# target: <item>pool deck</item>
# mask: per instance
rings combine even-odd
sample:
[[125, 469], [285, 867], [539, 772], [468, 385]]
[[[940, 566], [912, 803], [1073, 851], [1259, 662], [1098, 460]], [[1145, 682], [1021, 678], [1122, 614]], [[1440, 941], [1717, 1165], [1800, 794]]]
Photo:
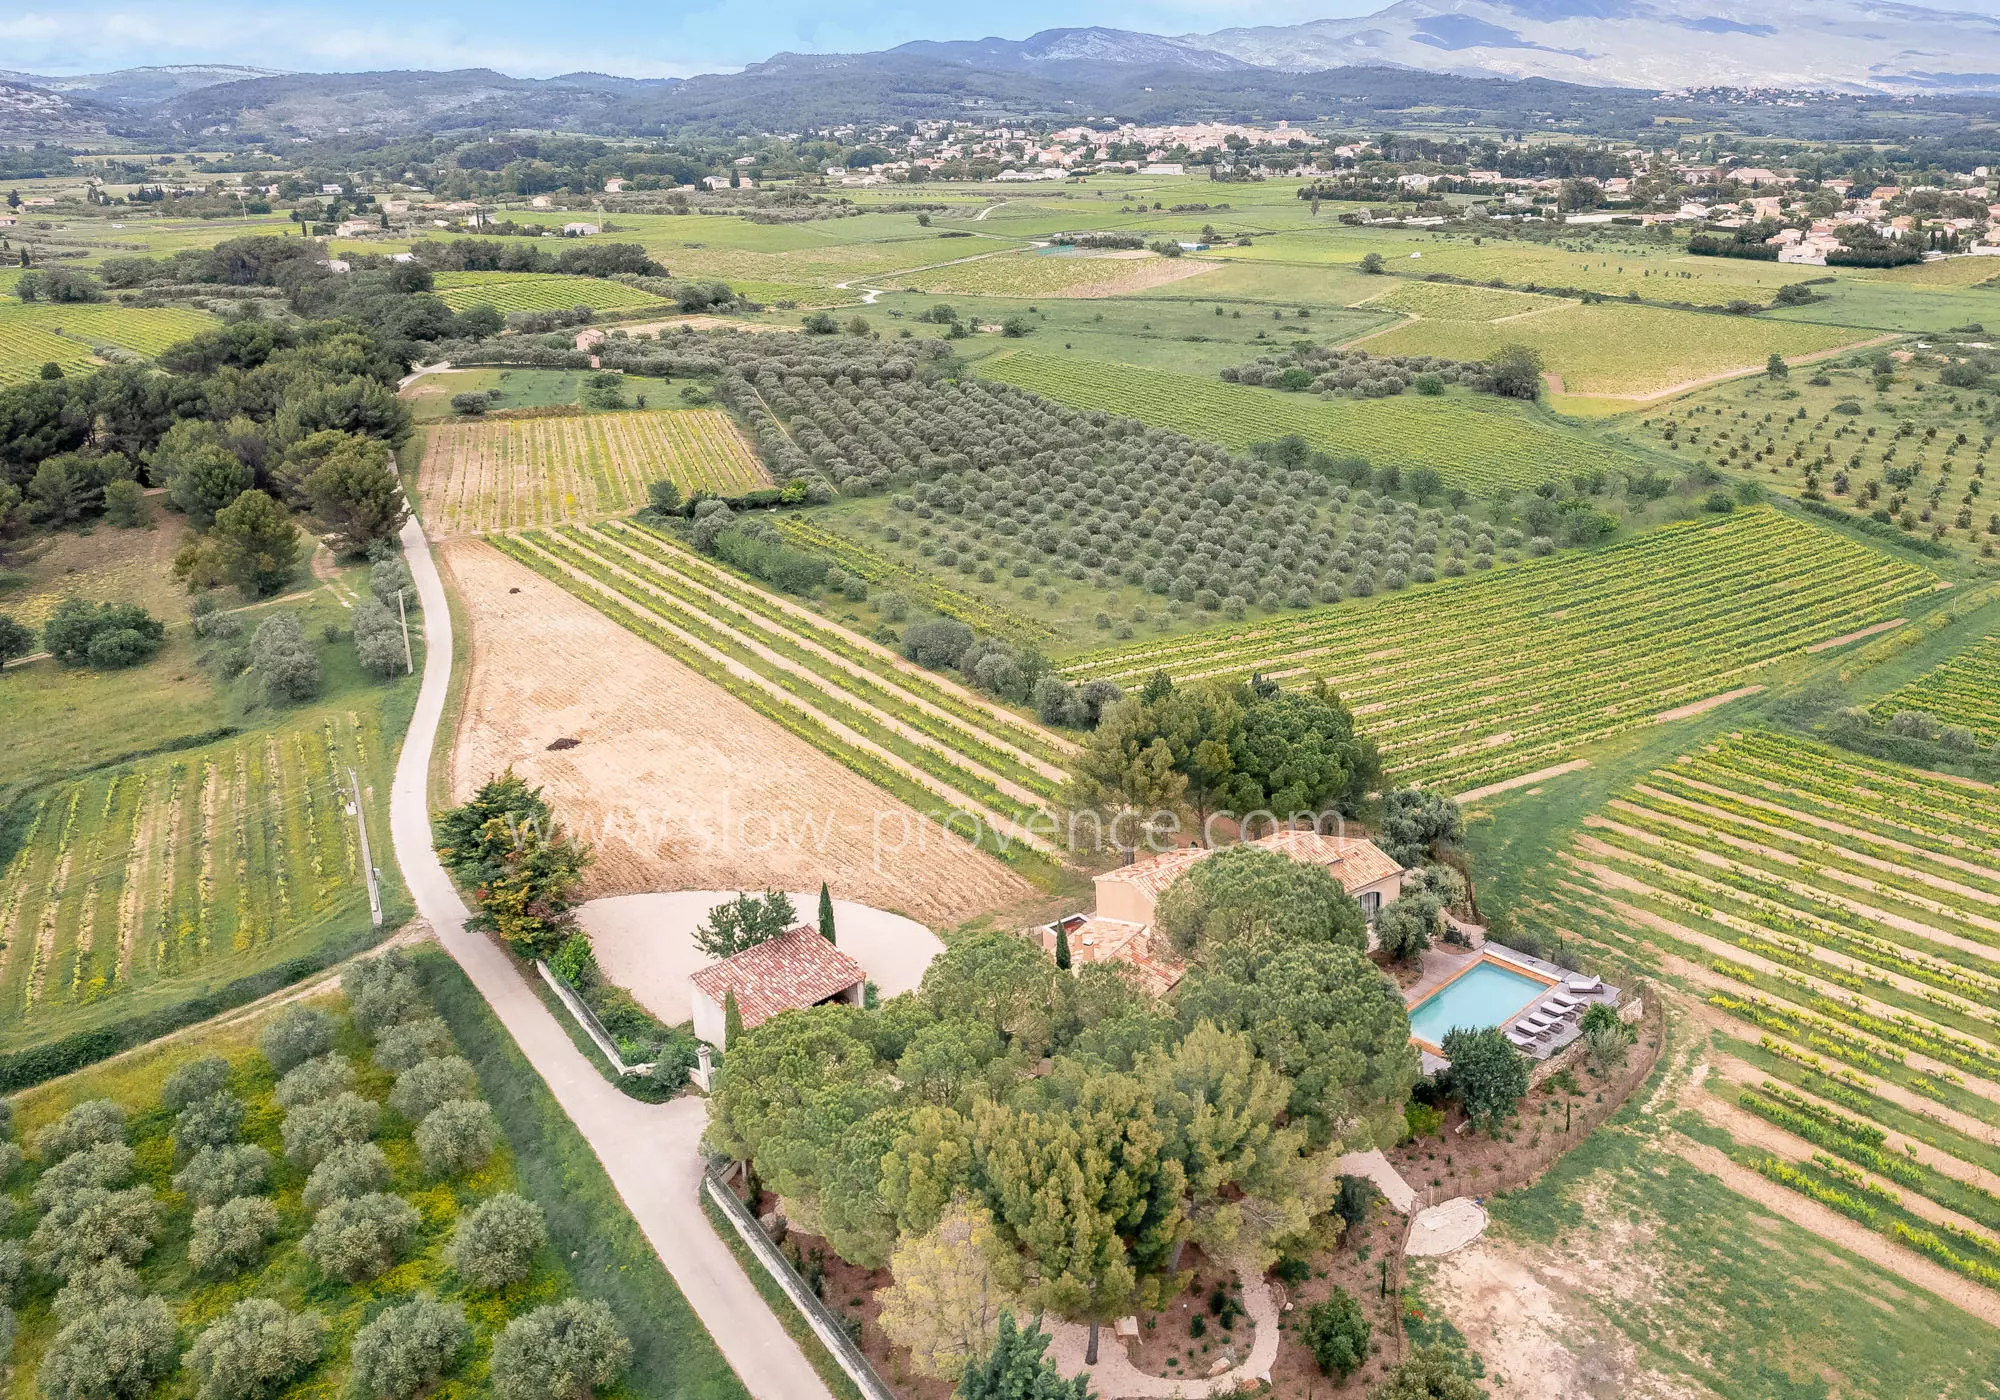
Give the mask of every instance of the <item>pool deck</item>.
[[[1433, 946], [1422, 953], [1422, 970], [1418, 980], [1403, 992], [1407, 1012], [1485, 960], [1550, 983], [1550, 989], [1564, 985], [1571, 973], [1558, 965], [1490, 941], [1477, 949], [1462, 950]], [[1536, 1059], [1545, 1059], [1574, 1040], [1580, 1032], [1574, 1017], [1545, 1043], [1528, 1052]], [[1616, 1006], [1620, 989], [1601, 983], [1594, 992], [1564, 988], [1580, 1002], [1603, 1001]], [[1449, 1064], [1433, 1047], [1413, 1036], [1412, 1041], [1419, 1049], [1423, 1072], [1429, 1075]], [[1539, 997], [1503, 1024], [1503, 1028], [1541, 1002]]]

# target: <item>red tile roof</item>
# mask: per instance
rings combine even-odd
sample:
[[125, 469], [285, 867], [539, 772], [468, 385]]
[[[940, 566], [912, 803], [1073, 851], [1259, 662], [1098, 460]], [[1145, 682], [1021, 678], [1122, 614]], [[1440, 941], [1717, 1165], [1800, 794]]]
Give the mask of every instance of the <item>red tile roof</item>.
[[864, 981], [867, 973], [855, 959], [821, 937], [815, 928], [802, 925], [694, 973], [692, 984], [718, 1006], [722, 1006], [729, 992], [734, 991], [744, 1030], [752, 1029], [779, 1012], [814, 1006]]

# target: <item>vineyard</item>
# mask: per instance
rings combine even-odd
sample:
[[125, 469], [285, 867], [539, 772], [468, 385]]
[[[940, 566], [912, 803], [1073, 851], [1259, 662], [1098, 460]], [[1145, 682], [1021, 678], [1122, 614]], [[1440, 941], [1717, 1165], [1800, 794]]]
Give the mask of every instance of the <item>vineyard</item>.
[[527, 273], [481, 272], [442, 272], [435, 275], [437, 294], [456, 312], [475, 305], [489, 305], [502, 312], [563, 310], [584, 305], [598, 311], [671, 306], [663, 297], [617, 282], [586, 276]]
[[1984, 744], [2000, 742], [2000, 639], [1988, 635], [1909, 685], [1899, 689], [1875, 707], [1877, 715], [1885, 719], [1904, 709], [1927, 711], [1944, 724], [1964, 725]]
[[69, 372], [92, 367], [94, 347], [110, 347], [149, 356], [217, 324], [214, 318], [200, 312], [174, 308], [138, 308], [99, 303], [70, 305], [0, 304], [0, 384], [35, 378], [45, 363], [54, 362]]
[[1154, 255], [1118, 257], [1090, 256], [1023, 251], [999, 254], [898, 275], [890, 279], [896, 287], [938, 294], [1005, 296], [1103, 296], [1201, 275], [1216, 270], [1215, 264], [1189, 259], [1170, 261]]
[[1386, 399], [1335, 402], [1116, 364], [1073, 360], [1042, 352], [1025, 351], [987, 358], [980, 373], [1085, 409], [1129, 414], [1146, 422], [1238, 449], [1293, 433], [1329, 454], [1363, 456], [1378, 466], [1393, 464], [1405, 471], [1427, 467], [1473, 490], [1529, 487], [1556, 476], [1637, 464], [1592, 438], [1532, 418], [1523, 406], [1488, 398], [1400, 396]]
[[1552, 929], [1648, 966], [1703, 1003], [1705, 1017], [1725, 1027], [1701, 1112], [1732, 1135], [1737, 1163], [1862, 1225], [1961, 1279], [2000, 1290], [2000, 1147], [2000, 824], [1988, 791], [1796, 738], [1755, 732], [1729, 737], [1645, 777], [1586, 823], [1537, 901], [1536, 916]]
[[648, 483], [669, 478], [684, 491], [734, 496], [768, 483], [768, 478], [727, 415], [717, 410], [665, 410], [493, 421], [452, 421], [431, 429], [419, 475], [419, 486], [433, 538], [547, 525], [629, 512], [646, 503]]
[[1397, 779], [1457, 791], [1563, 762], [1580, 743], [1653, 721], [1667, 711], [1753, 683], [1760, 665], [1864, 626], [1936, 587], [1936, 577], [1777, 512], [1756, 509], [1713, 523], [1675, 524], [1596, 553], [1535, 560], [1488, 576], [1444, 581], [1429, 590], [1087, 654], [1064, 668], [1072, 680], [1109, 679], [1131, 687], [1157, 668], [1179, 677], [1259, 673], [1299, 687], [1324, 678], [1363, 721]]
[[1053, 849], [1046, 824], [1034, 833], [1027, 824], [1055, 804], [1069, 743], [978, 695], [903, 661], [892, 652], [725, 572], [655, 532], [621, 521], [496, 537], [495, 546], [920, 811], [976, 818], [991, 833], [982, 843], [1029, 872], [1044, 868]]
[[[379, 711], [327, 708], [277, 729], [113, 768], [47, 790], [25, 815], [24, 839], [0, 883], [0, 1044], [12, 1048], [197, 993], [371, 927], [356, 818], [347, 811], [350, 767], [369, 793], [386, 792], [391, 761]], [[372, 852], [378, 864], [389, 864], [387, 827], [375, 825], [373, 796], [361, 808], [371, 813]]]
[[1568, 304], [1562, 299], [1495, 288], [1399, 280], [1390, 291], [1367, 299], [1366, 305], [1433, 320], [1464, 322], [1485, 322], [1556, 309]]

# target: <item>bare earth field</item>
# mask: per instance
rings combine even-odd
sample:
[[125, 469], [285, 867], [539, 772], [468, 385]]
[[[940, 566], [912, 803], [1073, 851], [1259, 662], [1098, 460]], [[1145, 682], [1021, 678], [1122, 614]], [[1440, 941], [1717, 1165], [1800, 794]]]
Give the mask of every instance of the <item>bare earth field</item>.
[[[546, 791], [569, 825], [596, 844], [598, 860], [585, 879], [589, 897], [679, 889], [813, 889], [824, 880], [846, 897], [944, 927], [1030, 894], [1027, 884], [958, 838], [926, 825], [911, 810], [563, 591], [476, 541], [450, 541], [440, 551], [468, 615], [475, 647], [451, 768], [456, 801], [509, 765]], [[548, 749], [559, 738], [577, 740], [575, 747]]]

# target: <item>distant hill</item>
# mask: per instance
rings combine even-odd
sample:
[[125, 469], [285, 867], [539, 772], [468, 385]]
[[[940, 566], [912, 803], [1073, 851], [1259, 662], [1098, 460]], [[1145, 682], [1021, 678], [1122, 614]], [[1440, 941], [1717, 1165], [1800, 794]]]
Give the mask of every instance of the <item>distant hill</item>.
[[102, 102], [124, 105], [147, 105], [159, 103], [188, 91], [241, 80], [280, 75], [281, 70], [231, 65], [179, 65], [135, 68], [95, 74], [48, 76], [0, 69], [0, 82], [65, 94], [82, 94]]

